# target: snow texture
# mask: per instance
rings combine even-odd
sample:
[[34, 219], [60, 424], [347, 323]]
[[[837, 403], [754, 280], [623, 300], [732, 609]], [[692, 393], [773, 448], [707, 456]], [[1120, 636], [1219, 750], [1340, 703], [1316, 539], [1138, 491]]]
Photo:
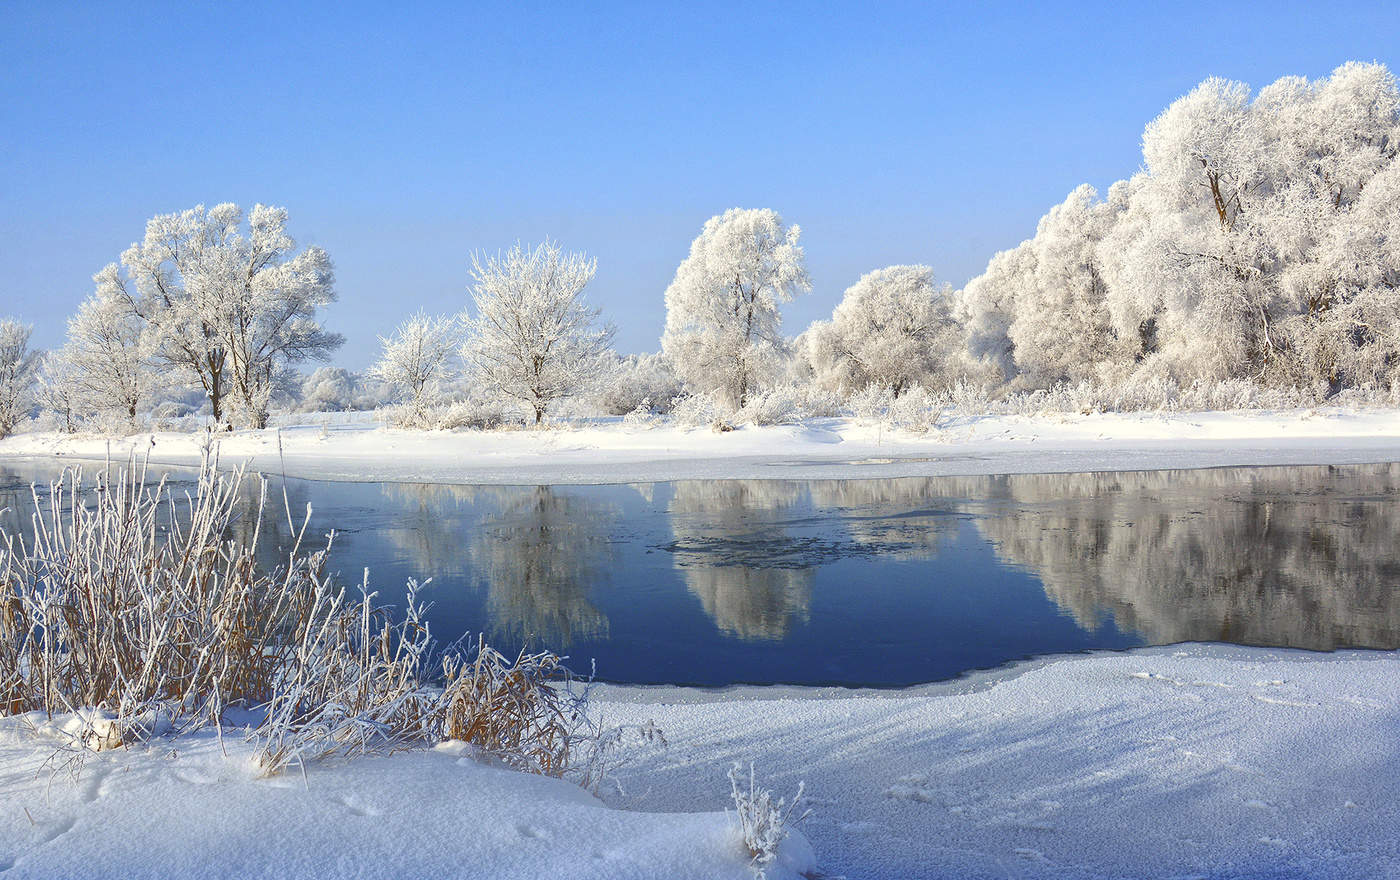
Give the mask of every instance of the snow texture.
[[637, 747], [601, 802], [570, 783], [488, 767], [454, 744], [258, 779], [240, 737], [226, 728], [222, 745], [212, 733], [94, 754], [76, 778], [45, 763], [61, 741], [61, 727], [38, 716], [0, 720], [0, 869], [8, 877], [356, 877], [473, 876], [503, 878], [743, 878], [750, 876], [735, 820], [720, 811], [731, 800], [725, 770], [734, 760], [754, 761], [764, 784], [788, 791], [804, 779], [813, 814], [788, 841], [770, 876], [792, 878], [802, 871], [852, 878], [1400, 877], [1400, 750], [1394, 736], [1400, 716], [1400, 657], [1392, 653], [1315, 654], [1218, 646], [1190, 645], [1036, 662], [958, 682], [893, 692], [787, 688], [700, 690], [603, 686], [593, 707], [610, 723], [657, 723], [670, 745]]

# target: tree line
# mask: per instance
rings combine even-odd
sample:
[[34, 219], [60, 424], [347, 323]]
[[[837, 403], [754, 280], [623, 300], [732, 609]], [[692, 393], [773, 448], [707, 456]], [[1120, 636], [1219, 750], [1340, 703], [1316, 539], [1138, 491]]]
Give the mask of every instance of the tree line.
[[[393, 396], [404, 424], [431, 425], [441, 405], [464, 396], [510, 403], [528, 422], [541, 423], [561, 400], [591, 395], [601, 410], [663, 412], [676, 401], [726, 418], [752, 409], [777, 388], [839, 408], [871, 398], [923, 400], [969, 383], [996, 395], [1075, 384], [1101, 389], [1236, 381], [1320, 400], [1351, 388], [1394, 396], [1400, 384], [1400, 88], [1384, 64], [1347, 63], [1317, 81], [1288, 76], [1254, 93], [1244, 84], [1209, 78], [1146, 126], [1141, 170], [1110, 187], [1105, 198], [1083, 185], [1041, 219], [1033, 237], [992, 258], [984, 272], [959, 289], [938, 281], [928, 265], [895, 265], [870, 272], [849, 287], [831, 315], [792, 338], [783, 334], [780, 306], [811, 289], [798, 228], [767, 209], [733, 209], [707, 220], [664, 294], [666, 317], [659, 353], [621, 358], [610, 349], [613, 329], [584, 298], [597, 262], [551, 241], [471, 258], [471, 307], [457, 316], [414, 315], [381, 340], [382, 356], [368, 374]], [[94, 276], [95, 291], [69, 322], [67, 344], [42, 357], [28, 349], [28, 329], [11, 320], [0, 322], [0, 436], [39, 406], [70, 428], [95, 413], [114, 413], [133, 423], [171, 383], [198, 388], [216, 424], [264, 427], [277, 390], [301, 384], [308, 398], [335, 400], [349, 380], [322, 370], [302, 384], [294, 366], [328, 357], [344, 340], [322, 328], [319, 313], [336, 300], [331, 259], [318, 247], [299, 249], [287, 234], [285, 209], [223, 205], [154, 217], [142, 239]]]

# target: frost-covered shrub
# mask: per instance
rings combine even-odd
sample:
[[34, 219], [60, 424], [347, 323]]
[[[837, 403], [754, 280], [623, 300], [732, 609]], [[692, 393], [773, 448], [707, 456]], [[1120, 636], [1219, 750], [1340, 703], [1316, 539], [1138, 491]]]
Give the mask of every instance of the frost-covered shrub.
[[942, 413], [942, 407], [920, 385], [914, 385], [890, 402], [887, 411], [887, 421], [890, 426], [902, 430], [918, 433], [925, 433], [936, 428]]
[[446, 406], [430, 410], [421, 424], [414, 424], [405, 426], [444, 430], [470, 429], [475, 430], [493, 430], [524, 425], [525, 421], [516, 407], [501, 401], [474, 395]]
[[802, 805], [805, 785], [800, 782], [791, 802], [779, 796], [775, 801], [773, 791], [757, 785], [753, 765], [749, 766], [747, 792], [741, 785], [742, 776], [740, 764], [734, 763], [728, 771], [732, 797], [744, 844], [750, 857], [750, 866], [757, 880], [765, 880], [768, 869], [776, 859], [781, 843], [789, 836], [790, 828], [804, 820], [811, 812], [807, 809], [797, 812]]
[[373, 409], [376, 405], [374, 395], [367, 393], [359, 376], [343, 368], [326, 366], [319, 368], [303, 380], [296, 410], [303, 413], [318, 412], [337, 412]]
[[752, 396], [747, 404], [734, 414], [732, 421], [736, 424], [769, 425], [797, 423], [807, 416], [801, 395], [792, 385], [781, 385]]
[[730, 424], [727, 409], [709, 394], [701, 393], [683, 394], [673, 399], [670, 406], [671, 416], [678, 425], [685, 427], [708, 426], [726, 430]]
[[653, 413], [650, 398], [643, 398], [634, 409], [626, 413], [623, 418], [623, 423], [626, 427], [637, 429], [654, 427], [659, 417]]
[[682, 393], [682, 385], [661, 353], [621, 356], [593, 396], [593, 401], [599, 410], [609, 415], [626, 415], [645, 405], [649, 412], [662, 415], [668, 411], [671, 400]]
[[940, 400], [918, 385], [911, 386], [908, 390], [896, 397], [888, 388], [872, 384], [853, 396], [850, 401], [851, 410], [857, 419], [889, 429], [925, 433], [936, 428], [944, 410]]

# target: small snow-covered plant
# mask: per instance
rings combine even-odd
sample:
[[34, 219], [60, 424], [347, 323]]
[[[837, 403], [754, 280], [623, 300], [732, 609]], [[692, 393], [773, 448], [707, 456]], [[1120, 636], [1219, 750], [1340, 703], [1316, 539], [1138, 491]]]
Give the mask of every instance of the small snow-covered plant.
[[885, 387], [872, 383], [851, 395], [849, 405], [853, 415], [860, 421], [877, 424], [882, 422], [892, 397], [891, 392]]
[[479, 639], [472, 658], [449, 655], [444, 661], [444, 689], [439, 710], [442, 739], [465, 741], [517, 769], [549, 776], [561, 776], [570, 767], [576, 732], [581, 728], [582, 705], [567, 688], [555, 686], [567, 679], [560, 657], [548, 651], [527, 654], [523, 649], [512, 661]]
[[803, 398], [796, 388], [791, 385], [780, 385], [751, 396], [747, 404], [734, 415], [733, 420], [736, 424], [768, 425], [789, 424], [801, 421], [806, 415]]
[[913, 385], [903, 393], [889, 402], [886, 413], [887, 422], [892, 427], [916, 433], [926, 433], [936, 427], [943, 410], [921, 385]]
[[649, 428], [656, 424], [657, 418], [652, 411], [650, 398], [643, 398], [635, 408], [625, 414], [623, 418], [624, 425], [633, 428]]
[[426, 415], [426, 423], [421, 426], [439, 430], [449, 430], [466, 429], [487, 431], [523, 425], [524, 421], [515, 408], [499, 400], [473, 395], [444, 407], [432, 410]]
[[671, 404], [671, 415], [677, 424], [684, 427], [695, 427], [708, 426], [718, 428], [729, 425], [726, 410], [712, 395], [704, 393], [694, 393], [676, 397]]
[[774, 800], [774, 792], [757, 784], [753, 764], [750, 762], [746, 791], [743, 785], [742, 765], [735, 762], [728, 771], [728, 778], [731, 784], [731, 796], [734, 802], [743, 842], [750, 856], [750, 866], [757, 880], [766, 880], [767, 870], [775, 860], [782, 841], [788, 837], [790, 828], [807, 818], [811, 811], [802, 807], [805, 784], [800, 782], [791, 802], [781, 797]]

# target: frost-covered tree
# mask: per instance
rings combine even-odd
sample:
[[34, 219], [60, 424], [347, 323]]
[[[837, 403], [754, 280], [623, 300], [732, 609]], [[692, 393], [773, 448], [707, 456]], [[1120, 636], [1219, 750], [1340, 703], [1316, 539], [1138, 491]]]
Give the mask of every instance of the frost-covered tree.
[[78, 384], [75, 370], [72, 366], [66, 348], [46, 353], [41, 360], [38, 370], [34, 394], [40, 409], [53, 415], [62, 430], [67, 433], [74, 433], [85, 413], [85, 396]]
[[299, 409], [304, 412], [318, 412], [345, 411], [359, 408], [358, 380], [355, 375], [343, 367], [324, 366], [318, 368], [302, 380], [299, 395]]
[[69, 319], [67, 341], [63, 355], [67, 371], [80, 396], [80, 408], [88, 411], [118, 413], [134, 425], [140, 404], [148, 395], [152, 379], [147, 345], [151, 339], [143, 333], [143, 322], [132, 310], [123, 292], [123, 282], [115, 265], [109, 265], [93, 276], [96, 288], [93, 295], [81, 304], [76, 315]]
[[125, 275], [113, 265], [103, 270], [115, 291], [144, 322], [157, 360], [181, 370], [205, 390], [216, 422], [226, 420], [229, 394], [241, 420], [253, 427], [264, 427], [279, 373], [287, 364], [326, 358], [344, 339], [319, 325], [316, 312], [336, 300], [331, 262], [324, 250], [313, 245], [299, 251], [286, 230], [287, 211], [257, 204], [246, 217], [236, 204], [221, 204], [207, 210], [202, 205], [179, 213], [160, 215], [148, 221], [145, 237], [121, 255]]
[[32, 328], [9, 318], [0, 319], [0, 438], [8, 436], [20, 422], [26, 418], [33, 400], [33, 392], [41, 353], [28, 348]]
[[680, 377], [692, 389], [714, 395], [728, 405], [738, 409], [779, 372], [786, 347], [781, 331], [779, 305], [810, 289], [797, 225], [785, 226], [780, 216], [772, 210], [734, 208], [707, 221], [665, 293], [667, 315], [661, 348]]
[[1002, 314], [996, 328], [1005, 334], [1004, 342], [1016, 373], [1023, 375], [1027, 384], [1046, 385], [1063, 380], [1078, 381], [1105, 378], [1125, 357], [1108, 313], [1107, 287], [1097, 245], [1113, 225], [1122, 207], [1113, 201], [1100, 202], [1092, 186], [1080, 186], [1040, 220], [1036, 235], [990, 265], [986, 274], [968, 285], [982, 301]]
[[[1320, 384], [1334, 389], [1353, 380], [1339, 365], [1361, 351], [1371, 363], [1390, 361], [1400, 354], [1383, 334], [1370, 334], [1371, 319], [1346, 317], [1365, 289], [1345, 282], [1354, 267], [1353, 257], [1337, 244], [1369, 211], [1360, 204], [1371, 184], [1395, 163], [1400, 144], [1400, 96], [1393, 76], [1380, 64], [1347, 64], [1315, 83], [1291, 76], [1262, 89], [1252, 100], [1245, 85], [1210, 79], [1171, 106], [1146, 129], [1143, 142], [1146, 169], [1134, 179], [1128, 209], [1101, 249], [1109, 285], [1110, 310], [1121, 333], [1136, 325], [1150, 328], [1145, 354], [1181, 379], [1247, 377], [1271, 384]], [[1394, 201], [1380, 209], [1395, 215]]]
[[596, 272], [596, 261], [581, 253], [565, 253], [557, 243], [548, 241], [528, 250], [519, 245], [497, 256], [472, 255], [474, 316], [468, 319], [463, 356], [489, 390], [520, 402], [531, 410], [538, 425], [553, 402], [588, 388], [607, 369], [609, 347], [614, 331], [611, 325], [599, 323], [600, 309], [588, 308], [582, 293]]
[[1327, 392], [1358, 385], [1395, 386], [1400, 375], [1400, 255], [1391, 243], [1400, 208], [1400, 89], [1384, 65], [1350, 63], [1317, 81], [1288, 76], [1252, 94], [1244, 84], [1211, 78], [1166, 109], [1143, 132], [1143, 171], [1113, 185], [1104, 203], [1083, 187], [1045, 217], [1034, 238], [997, 256], [959, 295], [959, 316], [968, 326], [967, 352], [990, 373], [1028, 385], [1079, 380], [1163, 379], [1182, 383], [1231, 379]]
[[888, 390], [897, 397], [915, 383], [928, 387], [948, 382], [948, 360], [957, 356], [962, 343], [962, 332], [952, 315], [952, 288], [949, 284], [937, 285], [931, 267], [919, 265], [900, 265], [872, 271], [848, 288], [829, 321], [817, 321], [801, 337], [817, 383], [844, 396], [873, 384]]
[[369, 375], [391, 385], [409, 410], [411, 423], [421, 423], [430, 408], [437, 400], [452, 371], [454, 355], [460, 343], [460, 329], [458, 321], [449, 317], [429, 316], [420, 310], [402, 323], [390, 337], [379, 337], [383, 349], [381, 357], [370, 369]]

